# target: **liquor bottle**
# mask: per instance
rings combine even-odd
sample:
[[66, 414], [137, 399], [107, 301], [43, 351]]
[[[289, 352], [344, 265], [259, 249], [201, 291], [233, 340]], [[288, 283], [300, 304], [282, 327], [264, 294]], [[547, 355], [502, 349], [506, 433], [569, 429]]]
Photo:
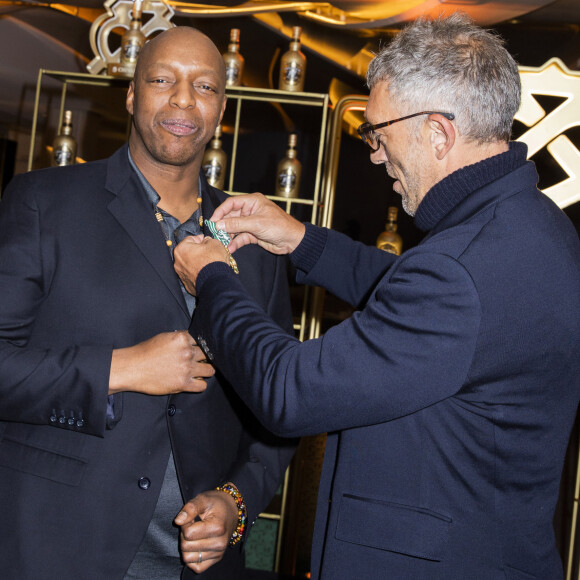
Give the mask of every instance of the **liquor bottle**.
[[303, 91], [306, 66], [306, 57], [300, 50], [300, 43], [301, 27], [293, 27], [293, 38], [290, 44], [289, 50], [282, 56], [280, 67], [279, 86], [280, 90], [299, 92]]
[[127, 77], [133, 77], [139, 52], [145, 44], [146, 38], [141, 30], [142, 4], [142, 0], [134, 0], [133, 4], [132, 15], [130, 23], [130, 27], [123, 35], [121, 41], [121, 53], [119, 73]]
[[219, 124], [204, 154], [202, 162], [202, 167], [209, 184], [219, 189], [223, 189], [225, 180], [225, 171], [227, 160], [226, 154], [222, 148], [222, 142], [220, 138], [222, 133], [221, 126]]
[[228, 51], [222, 55], [223, 57], [226, 69], [226, 86], [240, 86], [242, 83], [242, 78], [244, 63], [244, 59], [239, 52], [239, 46], [240, 30], [236, 28], [230, 29], [230, 42], [228, 46]]
[[388, 208], [388, 220], [385, 226], [385, 230], [378, 237], [376, 243], [376, 247], [380, 249], [397, 255], [401, 255], [403, 242], [401, 237], [397, 232], [397, 216], [398, 212], [397, 207], [392, 206]]
[[301, 163], [296, 157], [297, 134], [291, 133], [288, 138], [288, 144], [285, 157], [278, 163], [277, 170], [277, 177], [275, 195], [280, 197], [293, 198], [298, 197], [301, 177]]
[[62, 166], [71, 165], [76, 162], [77, 143], [72, 133], [72, 113], [70, 110], [66, 110], [64, 114], [63, 122], [59, 132], [53, 143], [52, 160], [52, 166]]

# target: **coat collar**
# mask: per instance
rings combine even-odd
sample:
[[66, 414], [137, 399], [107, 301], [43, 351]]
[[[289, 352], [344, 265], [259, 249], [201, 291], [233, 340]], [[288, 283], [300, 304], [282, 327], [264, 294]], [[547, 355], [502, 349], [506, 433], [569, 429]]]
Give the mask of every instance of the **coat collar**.
[[428, 231], [433, 228], [467, 198], [480, 189], [509, 174], [525, 164], [527, 155], [527, 146], [520, 142], [510, 142], [508, 151], [504, 152], [462, 168], [452, 173], [433, 186], [427, 193], [419, 205], [415, 217], [415, 225], [421, 230]]
[[131, 167], [128, 158], [128, 148], [126, 144], [110, 157], [107, 162], [106, 189], [115, 196], [108, 206], [109, 210], [159, 276], [184, 312], [189, 316], [178, 278], [164, 240], [163, 234], [155, 217], [150, 202], [144, 192], [138, 177]]
[[536, 187], [538, 180], [538, 175], [534, 163], [528, 162], [504, 176], [472, 192], [464, 198], [432, 228], [424, 239], [425, 240], [440, 232], [470, 219], [488, 207], [498, 203], [530, 187]]

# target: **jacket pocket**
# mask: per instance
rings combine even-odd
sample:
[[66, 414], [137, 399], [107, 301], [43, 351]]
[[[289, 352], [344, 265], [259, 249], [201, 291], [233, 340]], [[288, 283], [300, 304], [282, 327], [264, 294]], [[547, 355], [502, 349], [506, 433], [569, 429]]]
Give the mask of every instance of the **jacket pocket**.
[[68, 485], [75, 486], [79, 485], [87, 465], [87, 461], [81, 458], [65, 454], [13, 438], [9, 434], [9, 429], [0, 441], [0, 466], [24, 473], [30, 474]]
[[347, 542], [434, 561], [441, 561], [447, 541], [452, 520], [447, 516], [425, 509], [384, 501], [345, 494], [341, 501], [335, 538]]

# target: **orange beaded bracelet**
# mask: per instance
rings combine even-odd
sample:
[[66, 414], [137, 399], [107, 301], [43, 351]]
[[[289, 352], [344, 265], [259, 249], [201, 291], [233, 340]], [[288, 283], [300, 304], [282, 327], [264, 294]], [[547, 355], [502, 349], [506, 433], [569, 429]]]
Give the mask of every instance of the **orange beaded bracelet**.
[[216, 490], [224, 492], [232, 496], [236, 503], [238, 510], [238, 521], [237, 526], [230, 539], [229, 544], [230, 546], [234, 546], [241, 541], [246, 527], [247, 513], [246, 506], [242, 495], [233, 483], [230, 482], [217, 487]]

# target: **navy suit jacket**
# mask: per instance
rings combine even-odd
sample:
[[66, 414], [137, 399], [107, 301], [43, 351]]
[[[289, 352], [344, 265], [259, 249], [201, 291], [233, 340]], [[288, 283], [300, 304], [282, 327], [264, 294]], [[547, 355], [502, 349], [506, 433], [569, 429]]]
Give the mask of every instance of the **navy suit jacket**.
[[[264, 508], [277, 488], [293, 452], [293, 444], [267, 434], [221, 376], [210, 379], [205, 393], [158, 397], [126, 392], [114, 396], [114, 416], [107, 416], [107, 396], [112, 349], [136, 344], [162, 332], [188, 328], [191, 321], [161, 229], [123, 148], [107, 160], [65, 168], [46, 169], [15, 177], [0, 206], [0, 577], [55, 580], [65, 577], [100, 580], [123, 578], [151, 520], [172, 448], [184, 501], [223, 482], [235, 481], [246, 499], [251, 523]], [[285, 263], [260, 250], [251, 249], [238, 257], [240, 280], [265, 311], [288, 330], [291, 322]], [[244, 561], [240, 549], [231, 549], [225, 560], [200, 577], [231, 580]], [[209, 216], [226, 195], [203, 182], [204, 213]]]
[[580, 397], [580, 246], [576, 231], [563, 213], [536, 188], [537, 173], [530, 162], [470, 194], [443, 217], [420, 244], [398, 258], [354, 242], [340, 234], [311, 226], [293, 256], [303, 282], [321, 285], [361, 309], [320, 338], [302, 344], [278, 331], [258, 310], [225, 266], [212, 264], [203, 269], [198, 279], [199, 310], [194, 314], [191, 334], [205, 340], [214, 362], [267, 427], [280, 435], [293, 436], [329, 431], [320, 488], [312, 560], [312, 577], [327, 580], [391, 579], [396, 580], [550, 580], [562, 577], [561, 561], [556, 550], [552, 523], [565, 451]]

